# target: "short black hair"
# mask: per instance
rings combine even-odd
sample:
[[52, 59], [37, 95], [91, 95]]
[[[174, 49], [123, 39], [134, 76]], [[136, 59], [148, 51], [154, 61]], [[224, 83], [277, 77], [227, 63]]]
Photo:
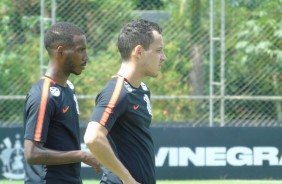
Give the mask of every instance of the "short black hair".
[[118, 48], [121, 55], [122, 60], [128, 60], [130, 56], [131, 52], [136, 45], [140, 45], [144, 47], [145, 50], [149, 48], [150, 45], [154, 40], [152, 33], [154, 31], [156, 31], [161, 34], [162, 30], [158, 24], [147, 20], [141, 19], [139, 19], [131, 22], [125, 25], [121, 30], [118, 37]]
[[51, 26], [47, 31], [44, 37], [44, 43], [45, 47], [49, 54], [50, 54], [51, 49], [57, 48], [60, 44], [61, 45], [67, 48], [74, 46], [73, 37], [76, 35], [85, 35], [85, 32], [80, 28], [74, 24], [73, 23], [65, 22], [58, 22]]

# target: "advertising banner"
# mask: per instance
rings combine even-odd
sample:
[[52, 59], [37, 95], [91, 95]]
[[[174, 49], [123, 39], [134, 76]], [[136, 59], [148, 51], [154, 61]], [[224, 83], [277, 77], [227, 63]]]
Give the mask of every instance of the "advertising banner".
[[158, 179], [247, 179], [282, 179], [281, 173], [282, 165], [281, 155], [282, 151], [282, 143], [281, 139], [282, 131], [282, 127], [221, 127], [207, 128], [172, 127], [166, 128], [165, 127], [153, 129], [156, 148], [155, 152], [156, 156], [156, 168]]
[[[155, 145], [156, 171], [158, 179], [254, 179], [281, 179], [282, 160], [281, 156], [282, 152], [282, 143], [281, 139], [282, 131], [282, 127], [215, 127], [211, 128], [205, 127], [170, 127], [161, 126], [157, 127], [152, 127], [152, 134], [154, 139]], [[24, 179], [24, 169], [23, 165], [24, 161], [23, 148], [23, 130], [20, 126], [16, 128], [0, 128], [0, 178], [13, 179]], [[82, 177], [86, 179], [98, 179], [102, 175], [95, 175], [93, 169], [82, 163]], [[83, 136], [86, 128], [81, 128], [81, 139]], [[82, 141], [81, 142], [82, 149], [88, 149]]]

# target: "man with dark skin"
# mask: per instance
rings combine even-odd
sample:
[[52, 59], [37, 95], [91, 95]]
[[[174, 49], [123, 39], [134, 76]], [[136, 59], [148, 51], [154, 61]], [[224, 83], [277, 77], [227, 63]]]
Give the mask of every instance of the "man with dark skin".
[[59, 22], [50, 27], [46, 33], [44, 39], [44, 44], [50, 58], [47, 70], [45, 74], [31, 89], [27, 95], [24, 110], [24, 126], [25, 130], [24, 137], [24, 153], [26, 161], [25, 166], [26, 175], [25, 180], [25, 184], [81, 184], [82, 180], [80, 174], [81, 166], [81, 162], [96, 168], [96, 172], [100, 172], [100, 165], [89, 151], [82, 151], [80, 147], [79, 122], [79, 109], [73, 85], [68, 79], [71, 74], [80, 75], [85, 68], [88, 60], [86, 49], [87, 48], [85, 33], [78, 27], [71, 23], [63, 22]]

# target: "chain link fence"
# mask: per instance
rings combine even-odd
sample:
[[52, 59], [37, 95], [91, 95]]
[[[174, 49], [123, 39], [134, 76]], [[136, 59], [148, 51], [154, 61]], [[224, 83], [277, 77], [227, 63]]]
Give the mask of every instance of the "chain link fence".
[[282, 0], [134, 0], [44, 0], [1, 0], [0, 5], [0, 117], [0, 125], [7, 126], [22, 125], [22, 112], [25, 96], [32, 84], [36, 82], [44, 72], [44, 67], [48, 62], [48, 57], [40, 42], [40, 36], [52, 22], [65, 21], [73, 22], [86, 31], [88, 42], [89, 63], [86, 70], [79, 76], [71, 76], [70, 80], [75, 84], [80, 106], [82, 124], [87, 123], [95, 105], [94, 101], [96, 96], [113, 74], [118, 71], [120, 64], [120, 58], [116, 44], [118, 31], [124, 24], [133, 19], [142, 18], [157, 22], [162, 26], [165, 43], [165, 51], [168, 58], [162, 68], [162, 73], [155, 79], [148, 78], [144, 82], [150, 87], [152, 96], [153, 123], [187, 124], [191, 126], [279, 126], [282, 122], [282, 51], [282, 24], [281, 20]]

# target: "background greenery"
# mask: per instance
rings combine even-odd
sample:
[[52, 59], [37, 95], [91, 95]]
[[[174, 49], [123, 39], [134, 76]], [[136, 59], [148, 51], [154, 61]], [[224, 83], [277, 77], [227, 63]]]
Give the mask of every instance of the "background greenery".
[[[155, 79], [148, 78], [144, 81], [150, 88], [152, 93], [153, 122], [208, 122], [209, 112], [209, 102], [207, 98], [201, 99], [182, 98], [181, 96], [209, 96], [209, 68], [210, 46], [209, 35], [210, 31], [209, 12], [210, 5], [208, 0], [156, 0], [152, 1], [142, 0], [107, 0], [103, 1], [93, 0], [57, 1], [56, 21], [71, 21], [82, 27], [87, 33], [90, 62], [82, 75], [77, 77], [71, 76], [71, 80], [75, 85], [79, 99], [82, 122], [87, 122], [94, 106], [94, 96], [103, 88], [105, 84], [118, 69], [120, 65], [120, 58], [116, 46], [116, 38], [119, 30], [126, 22], [140, 16], [140, 12], [149, 11], [164, 13], [169, 17], [158, 21], [164, 29], [163, 34], [165, 41], [165, 51], [168, 59], [164, 63], [161, 74]], [[282, 92], [282, 62], [282, 21], [281, 17], [282, 7], [282, 0], [225, 0], [225, 7], [225, 53], [225, 73], [226, 95], [269, 96], [281, 96]], [[0, 124], [16, 124], [22, 122], [22, 109], [25, 95], [30, 88], [40, 77], [40, 47], [39, 43], [40, 35], [40, 1], [34, 0], [1, 0], [0, 6], [0, 96], [12, 95], [12, 98], [0, 98]], [[242, 121], [269, 121], [282, 122], [282, 112], [281, 101], [274, 101], [226, 100], [226, 107], [225, 118], [227, 122]], [[217, 82], [220, 77], [220, 46], [218, 41], [215, 46], [215, 70], [214, 77]], [[220, 35], [220, 1], [215, 1], [215, 35]], [[219, 116], [219, 101], [215, 101], [215, 107], [216, 111], [215, 116]], [[46, 1], [46, 12], [50, 11], [51, 1]], [[216, 88], [214, 93], [218, 96], [220, 91]], [[82, 95], [93, 96], [90, 98], [83, 98]], [[214, 121], [219, 123], [219, 119], [215, 117]], [[166, 96], [166, 98], [156, 98], [160, 96]], [[46, 54], [45, 61], [49, 61]], [[179, 98], [168, 98], [174, 96]], [[47, 18], [51, 13], [47, 13]]]

